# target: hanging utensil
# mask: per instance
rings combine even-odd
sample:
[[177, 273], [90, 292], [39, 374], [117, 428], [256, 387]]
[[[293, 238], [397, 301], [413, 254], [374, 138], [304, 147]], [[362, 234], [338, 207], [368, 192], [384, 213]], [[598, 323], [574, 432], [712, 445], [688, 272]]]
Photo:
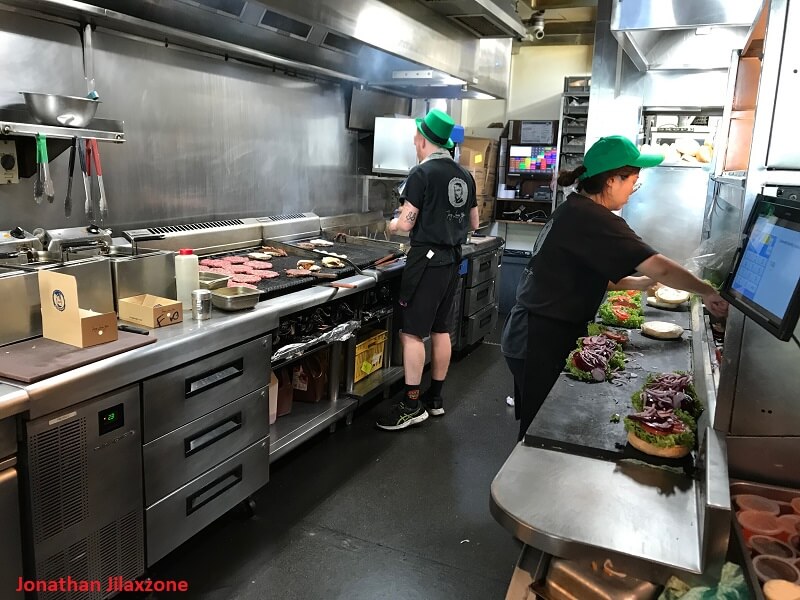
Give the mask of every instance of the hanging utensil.
[[36, 142], [36, 151], [37, 173], [36, 178], [33, 185], [34, 199], [37, 204], [41, 204], [45, 196], [44, 179], [43, 167], [44, 157], [46, 153], [46, 139], [38, 133], [35, 138]]
[[98, 180], [99, 190], [100, 194], [99, 201], [99, 208], [101, 221], [108, 216], [108, 209], [103, 179], [101, 162], [98, 145], [96, 139], [87, 139], [87, 153], [90, 146], [91, 147], [90, 158], [87, 155], [88, 162], [93, 164]]
[[55, 195], [53, 183], [50, 173], [49, 164], [49, 159], [47, 150], [46, 137], [42, 134], [37, 134], [37, 157], [41, 148], [41, 157], [42, 179], [44, 194], [44, 196], [49, 203], [54, 203]]
[[75, 163], [75, 157], [77, 145], [77, 137], [73, 138], [70, 150], [68, 172], [68, 180], [67, 189], [64, 206], [65, 214], [66, 217], [71, 217], [72, 205], [71, 193], [73, 181], [73, 175]]
[[94, 219], [92, 198], [91, 191], [91, 182], [89, 172], [89, 165], [86, 154], [87, 152], [87, 148], [86, 141], [82, 139], [78, 141], [78, 155], [84, 183], [85, 193], [85, 215], [89, 221]]

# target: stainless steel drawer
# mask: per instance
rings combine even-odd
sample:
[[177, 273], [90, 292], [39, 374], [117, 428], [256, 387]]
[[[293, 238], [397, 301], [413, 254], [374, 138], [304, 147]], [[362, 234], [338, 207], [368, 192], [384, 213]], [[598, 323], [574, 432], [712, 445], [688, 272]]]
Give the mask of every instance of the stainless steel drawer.
[[266, 484], [269, 479], [269, 438], [265, 437], [148, 508], [145, 512], [147, 539], [147, 565], [151, 566], [166, 555]]
[[471, 316], [465, 318], [464, 329], [464, 340], [466, 345], [471, 345], [492, 332], [496, 324], [498, 315], [497, 306], [491, 305], [483, 309]]
[[144, 443], [149, 442], [186, 424], [238, 398], [268, 385], [270, 372], [271, 340], [269, 335], [226, 350], [146, 380], [143, 384]]
[[15, 468], [0, 469], [0, 512], [3, 516], [4, 523], [2, 535], [0, 535], [0, 589], [8, 591], [3, 593], [3, 597], [14, 597], [10, 590], [17, 589], [17, 582], [23, 571], [22, 558], [22, 549], [20, 525], [20, 509], [18, 487], [18, 476]]
[[16, 421], [15, 417], [9, 417], [0, 421], [0, 461], [9, 456], [16, 454], [17, 450], [16, 429]]
[[499, 253], [497, 251], [483, 254], [470, 258], [467, 275], [466, 287], [471, 288], [490, 279], [494, 279], [497, 275], [499, 264]]
[[491, 279], [474, 287], [467, 289], [465, 296], [464, 307], [464, 316], [471, 316], [483, 308], [494, 303], [495, 297], [495, 279]]
[[269, 434], [269, 404], [265, 387], [228, 404], [158, 439], [143, 445], [145, 495], [145, 505], [149, 506], [189, 481], [201, 475], [206, 471]]

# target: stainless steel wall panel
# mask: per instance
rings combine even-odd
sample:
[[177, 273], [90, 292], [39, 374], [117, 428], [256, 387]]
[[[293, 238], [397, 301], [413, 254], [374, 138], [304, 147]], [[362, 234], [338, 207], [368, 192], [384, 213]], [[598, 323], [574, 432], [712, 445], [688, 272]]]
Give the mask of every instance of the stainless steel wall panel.
[[786, 31], [779, 72], [769, 147], [766, 164], [770, 168], [800, 170], [800, 147], [797, 142], [796, 130], [797, 110], [797, 103], [800, 96], [800, 36], [800, 3], [795, 2], [787, 4]]
[[85, 88], [80, 37], [77, 30], [41, 20], [2, 11], [0, 15], [0, 46], [3, 50], [3, 59], [0, 65], [0, 79], [4, 82], [0, 88], [0, 107], [25, 104], [18, 91], [30, 91], [82, 96], [86, 93]]
[[697, 168], [667, 167], [657, 167], [643, 171], [641, 175], [642, 187], [631, 197], [622, 211], [622, 216], [644, 241], [661, 253], [679, 262], [685, 261], [700, 244], [706, 197], [706, 189], [709, 173], [703, 169]]
[[[322, 216], [357, 211], [359, 204], [355, 166], [356, 132], [347, 131], [345, 97], [340, 86], [279, 75], [265, 68], [122, 37], [99, 30], [95, 32], [95, 75], [102, 102], [97, 114], [125, 120], [127, 142], [122, 145], [101, 144], [105, 186], [110, 206], [107, 224], [115, 229], [313, 210]], [[0, 76], [7, 88], [82, 93], [83, 73], [62, 64], [63, 81], [75, 81], [78, 90], [50, 83], [48, 67], [32, 69], [40, 56], [59, 56], [48, 40], [66, 38], [74, 31], [68, 27], [45, 22], [47, 39], [27, 35], [20, 41], [15, 33], [15, 53], [21, 47], [27, 63], [0, 63]], [[3, 224], [10, 226], [57, 228], [86, 222], [80, 209], [83, 201], [82, 185], [72, 187], [76, 214], [67, 220], [59, 203], [34, 206], [30, 178], [16, 185], [0, 186]], [[66, 184], [67, 152], [50, 162], [58, 199], [62, 199]], [[40, 21], [14, 14], [11, 22], [4, 11], [0, 31], [12, 30], [34, 31]], [[75, 48], [59, 54], [74, 54], [80, 68], [80, 45], [75, 32]]]
[[[758, 436], [797, 436], [800, 431], [800, 402], [797, 391], [800, 387], [800, 348], [793, 342], [781, 342], [750, 319], [745, 319], [741, 353], [739, 360], [733, 414], [729, 435]], [[800, 335], [800, 325], [794, 333]]]

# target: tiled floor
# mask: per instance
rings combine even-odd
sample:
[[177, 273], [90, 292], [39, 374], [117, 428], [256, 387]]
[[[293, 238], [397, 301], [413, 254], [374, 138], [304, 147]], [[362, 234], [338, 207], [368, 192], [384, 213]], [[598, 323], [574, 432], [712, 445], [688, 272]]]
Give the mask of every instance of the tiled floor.
[[156, 565], [149, 575], [159, 579], [184, 579], [189, 582], [191, 598], [205, 599], [425, 599], [503, 599], [521, 545], [489, 515], [489, 484], [514, 446], [516, 427], [512, 409], [504, 404], [512, 382], [500, 355], [496, 335], [453, 366], [445, 388], [446, 416], [430, 419], [416, 428], [392, 434], [375, 429], [373, 422], [386, 403], [361, 408], [350, 428], [342, 424], [334, 434], [324, 433], [271, 467], [271, 482], [256, 495], [256, 516], [248, 520], [234, 510]]

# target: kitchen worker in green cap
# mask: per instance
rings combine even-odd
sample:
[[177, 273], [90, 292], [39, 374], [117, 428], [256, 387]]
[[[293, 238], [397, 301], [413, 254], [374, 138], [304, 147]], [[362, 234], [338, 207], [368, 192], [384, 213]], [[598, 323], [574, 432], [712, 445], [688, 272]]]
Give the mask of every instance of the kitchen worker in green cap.
[[[442, 392], [451, 357], [450, 321], [461, 256], [461, 246], [466, 240], [468, 231], [476, 229], [479, 223], [475, 181], [467, 170], [452, 159], [448, 150], [454, 147], [451, 135], [455, 123], [449, 114], [434, 108], [424, 118], [416, 120], [417, 130], [413, 140], [419, 164], [412, 168], [401, 190], [401, 209], [398, 217], [389, 223], [390, 232], [409, 231], [410, 247], [402, 278], [399, 297], [402, 313], [402, 330], [400, 335], [403, 347], [405, 390], [402, 400], [391, 405], [385, 415], [378, 419], [377, 426], [386, 430], [399, 430], [423, 422], [429, 415], [440, 416], [445, 413]], [[424, 338], [430, 336], [432, 345], [431, 370], [431, 387], [423, 397], [420, 393], [420, 386], [425, 360]]]
[[533, 255], [518, 284], [516, 302], [505, 322], [501, 339], [501, 348], [514, 378], [516, 416], [520, 421], [518, 440], [522, 439], [565, 365], [566, 359], [579, 337], [586, 335], [588, 322], [593, 321], [607, 290], [646, 289], [657, 282], [701, 295], [708, 310], [716, 316], [725, 315], [728, 305], [715, 289], [645, 243], [616, 212], [622, 208], [636, 188], [640, 169], [659, 165], [664, 156], [642, 154], [630, 140], [620, 135], [599, 138], [585, 153], [583, 164], [574, 170], [560, 173], [557, 184], [566, 187], [577, 183], [576, 188], [553, 213], [540, 232], [533, 248]]

